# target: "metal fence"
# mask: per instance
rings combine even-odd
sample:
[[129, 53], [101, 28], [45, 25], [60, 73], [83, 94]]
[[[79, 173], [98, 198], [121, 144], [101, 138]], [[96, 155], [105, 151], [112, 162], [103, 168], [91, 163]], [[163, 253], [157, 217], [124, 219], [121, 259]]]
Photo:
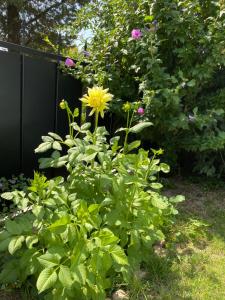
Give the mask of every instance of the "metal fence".
[[24, 47], [0, 41], [0, 137], [1, 141], [0, 148], [0, 176], [8, 176], [22, 172], [29, 176], [37, 166], [38, 157], [34, 152], [34, 148], [41, 142], [41, 136], [50, 131], [57, 132], [64, 135], [67, 131], [67, 124], [64, 112], [60, 110], [58, 105], [61, 99], [65, 99], [73, 105], [79, 106], [78, 98], [81, 96], [82, 90], [81, 83], [70, 76], [63, 75], [58, 67], [60, 62], [63, 58], [53, 54], [49, 54]]

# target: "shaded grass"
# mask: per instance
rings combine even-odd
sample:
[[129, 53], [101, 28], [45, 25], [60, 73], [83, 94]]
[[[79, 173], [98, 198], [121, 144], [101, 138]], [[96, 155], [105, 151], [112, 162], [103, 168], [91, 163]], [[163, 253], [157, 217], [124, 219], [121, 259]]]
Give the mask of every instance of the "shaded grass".
[[[225, 300], [225, 188], [218, 188], [214, 190], [211, 185], [209, 189], [206, 184], [197, 184], [186, 181], [176, 181], [169, 185], [174, 187], [166, 191], [165, 194], [170, 195], [182, 194], [186, 196], [186, 201], [180, 205], [179, 209], [180, 213], [177, 224], [172, 230], [166, 245], [166, 249], [160, 249], [149, 265], [145, 267], [149, 273], [148, 281], [134, 283], [130, 293], [131, 299], [177, 300]], [[166, 252], [166, 257], [163, 252]]]

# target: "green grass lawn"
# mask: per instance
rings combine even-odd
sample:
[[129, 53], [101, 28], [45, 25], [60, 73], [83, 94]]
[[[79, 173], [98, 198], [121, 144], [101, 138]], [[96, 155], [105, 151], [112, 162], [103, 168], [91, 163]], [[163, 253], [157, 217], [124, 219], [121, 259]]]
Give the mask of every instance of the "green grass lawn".
[[[166, 194], [182, 194], [186, 196], [186, 200], [179, 208], [180, 213], [178, 222], [171, 235], [171, 239], [175, 241], [176, 256], [175, 251], [164, 249], [158, 249], [156, 257], [148, 267], [148, 281], [144, 283], [137, 282], [134, 286], [131, 295], [131, 299], [179, 300], [221, 300], [225, 299], [225, 185], [221, 188], [210, 186], [210, 190], [205, 184], [195, 184], [183, 181], [173, 181], [174, 187], [166, 191]], [[169, 254], [167, 258], [165, 252]]]

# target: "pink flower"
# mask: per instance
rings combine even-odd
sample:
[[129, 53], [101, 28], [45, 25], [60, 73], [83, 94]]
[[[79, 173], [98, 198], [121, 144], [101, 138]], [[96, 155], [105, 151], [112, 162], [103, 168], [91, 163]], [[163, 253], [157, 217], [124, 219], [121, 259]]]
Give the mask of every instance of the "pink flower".
[[139, 109], [138, 107], [137, 113], [142, 116], [143, 114], [144, 116], [145, 110], [144, 112], [144, 108], [140, 107]]
[[136, 40], [140, 39], [142, 35], [141, 30], [139, 29], [133, 29], [131, 33], [132, 38]]
[[69, 67], [73, 67], [75, 64], [73, 60], [69, 58], [67, 58], [65, 62], [65, 66]]

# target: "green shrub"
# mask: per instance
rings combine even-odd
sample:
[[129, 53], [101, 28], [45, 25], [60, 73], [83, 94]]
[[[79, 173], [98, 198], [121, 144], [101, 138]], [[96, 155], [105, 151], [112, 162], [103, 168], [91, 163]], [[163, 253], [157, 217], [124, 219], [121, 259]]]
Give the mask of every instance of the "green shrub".
[[[136, 101], [140, 99], [145, 103], [146, 116], [155, 125], [142, 133], [142, 139], [164, 148], [169, 161], [173, 161], [173, 167], [177, 155], [184, 151], [190, 151], [197, 161], [195, 169], [201, 173], [220, 176], [225, 170], [225, 160], [224, 156], [225, 134], [224, 110], [225, 88], [224, 76], [225, 72], [225, 43], [224, 36], [225, 8], [224, 1], [172, 0], [146, 1], [102, 0], [95, 1], [83, 8], [71, 30], [78, 31], [82, 28], [90, 29], [92, 36], [88, 45], [90, 56], [86, 56], [82, 53], [74, 58], [78, 60], [75, 69], [66, 70], [74, 76], [80, 78], [87, 84], [99, 84], [109, 87], [115, 96], [112, 109], [117, 116], [121, 115], [119, 101]], [[133, 29], [141, 30], [141, 37], [132, 38], [131, 34]]]
[[[168, 165], [161, 163], [157, 157], [163, 150], [153, 151], [153, 155], [149, 158], [149, 152], [139, 148], [140, 141], [129, 142], [129, 134], [137, 132], [152, 124], [143, 122], [132, 125], [132, 119], [136, 113], [137, 105], [128, 107], [128, 127], [118, 130], [125, 133], [124, 143], [119, 144], [120, 138], [117, 134], [107, 142], [107, 132], [104, 127], [98, 127], [98, 113], [103, 113], [111, 96], [101, 89], [98, 95], [94, 94], [92, 104], [90, 95], [95, 89], [89, 90], [88, 102], [94, 111], [96, 119], [94, 131], [90, 131], [91, 124], [87, 123], [80, 126], [75, 122], [70, 123], [70, 133], [64, 140], [54, 132], [42, 137], [43, 143], [37, 148], [35, 152], [44, 152], [53, 148], [52, 156], [40, 159], [40, 168], [65, 166], [68, 172], [68, 178], [58, 177], [48, 180], [42, 175], [36, 173], [31, 183], [28, 194], [17, 191], [2, 194], [5, 199], [12, 200], [19, 208], [25, 212], [17, 216], [12, 220], [6, 220], [4, 229], [0, 233], [1, 268], [0, 282], [6, 284], [15, 282], [19, 286], [30, 280], [35, 281], [38, 293], [46, 299], [89, 299], [104, 300], [107, 292], [111, 289], [115, 280], [122, 277], [123, 282], [129, 282], [134, 271], [138, 269], [141, 263], [148, 262], [153, 245], [158, 241], [165, 240], [165, 229], [173, 223], [173, 217], [178, 213], [174, 204], [184, 200], [182, 196], [170, 198], [165, 197], [160, 194], [161, 184], [157, 182], [157, 177], [160, 171], [169, 172]], [[70, 120], [78, 118], [77, 110], [71, 111], [66, 101], [59, 106], [67, 111]], [[65, 154], [61, 155], [63, 146], [69, 147]], [[99, 98], [104, 99], [99, 108]]]

